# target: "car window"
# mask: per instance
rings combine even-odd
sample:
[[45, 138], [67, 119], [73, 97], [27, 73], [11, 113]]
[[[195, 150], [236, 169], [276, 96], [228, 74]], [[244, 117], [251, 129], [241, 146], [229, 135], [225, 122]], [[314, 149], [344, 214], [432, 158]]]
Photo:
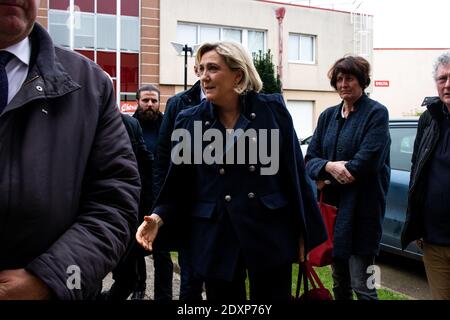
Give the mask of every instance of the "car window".
[[414, 142], [416, 134], [417, 129], [409, 127], [399, 127], [390, 129], [391, 139], [391, 153], [390, 157], [391, 163], [391, 168], [397, 170], [410, 171], [411, 165], [411, 157], [413, 152]]

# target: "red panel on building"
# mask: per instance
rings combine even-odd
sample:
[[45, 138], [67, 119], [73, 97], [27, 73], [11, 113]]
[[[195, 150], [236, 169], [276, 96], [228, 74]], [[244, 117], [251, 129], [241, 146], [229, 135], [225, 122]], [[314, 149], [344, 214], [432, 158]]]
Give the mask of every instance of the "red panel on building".
[[[93, 0], [75, 0], [74, 3], [75, 7], [78, 7], [80, 11], [94, 13], [95, 5], [95, 1]], [[49, 8], [52, 9], [64, 10], [68, 10], [70, 5], [70, 1], [68, 0], [50, 0], [49, 3]]]
[[98, 51], [97, 54], [97, 62], [102, 68], [104, 70], [113, 77], [116, 77], [116, 56], [115, 52], [104, 52]]
[[49, 0], [49, 9], [66, 10], [69, 8], [70, 2], [69, 0]]
[[[128, 16], [139, 16], [139, 0], [121, 0], [121, 14]], [[104, 14], [116, 14], [116, 0], [97, 0], [97, 12]], [[78, 6], [82, 12], [88, 12], [95, 13], [95, 0], [74, 0], [75, 6]], [[49, 0], [49, 9], [67, 10], [70, 5], [70, 0]]]
[[138, 65], [139, 61], [139, 55], [130, 53], [121, 53], [121, 92], [136, 92], [138, 88], [139, 69]]
[[116, 13], [116, 1], [114, 0], [97, 0], [97, 13], [107, 14], [111, 14], [115, 15]]
[[[139, 55], [130, 53], [121, 53], [121, 92], [136, 92], [138, 88], [139, 68], [138, 64], [139, 60]], [[97, 63], [108, 73], [113, 77], [116, 77], [116, 56], [115, 52], [105, 52], [97, 51]]]
[[94, 51], [84, 50], [75, 50], [79, 53], [92, 60], [93, 61], [95, 61], [94, 56]]
[[139, 17], [139, 0], [121, 0], [121, 13], [122, 15]]
[[95, 11], [95, 4], [94, 0], [74, 0], [75, 6], [78, 6], [81, 12], [87, 12], [94, 13]]

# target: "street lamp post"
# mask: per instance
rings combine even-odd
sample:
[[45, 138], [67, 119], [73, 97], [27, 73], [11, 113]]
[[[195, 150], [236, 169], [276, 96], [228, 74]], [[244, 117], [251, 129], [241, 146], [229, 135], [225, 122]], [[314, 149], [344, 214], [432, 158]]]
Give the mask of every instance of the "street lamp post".
[[185, 61], [184, 59], [184, 90], [187, 90], [187, 72], [188, 60], [187, 53], [190, 52], [192, 58], [193, 53], [193, 49], [186, 44], [185, 45], [183, 48]]
[[197, 45], [191, 46], [193, 47], [188, 46], [188, 44], [182, 44], [174, 42], [171, 42], [178, 54], [180, 54], [184, 52], [184, 90], [187, 90], [187, 77], [188, 57], [188, 53], [189, 51], [191, 57], [193, 56], [195, 52], [198, 47]]

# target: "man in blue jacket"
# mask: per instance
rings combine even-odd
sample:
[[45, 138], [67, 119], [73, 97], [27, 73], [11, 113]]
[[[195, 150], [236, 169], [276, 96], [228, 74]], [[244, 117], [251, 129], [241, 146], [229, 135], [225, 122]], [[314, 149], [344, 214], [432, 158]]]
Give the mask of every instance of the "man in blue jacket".
[[78, 54], [55, 46], [46, 30], [35, 22], [40, 0], [24, 0], [19, 2], [1, 1], [0, 10], [0, 260], [0, 299], [94, 299], [101, 288], [102, 280], [116, 265], [123, 254], [130, 239], [130, 231], [136, 224], [139, 199], [140, 183], [135, 157], [115, 102], [112, 84], [98, 65]]

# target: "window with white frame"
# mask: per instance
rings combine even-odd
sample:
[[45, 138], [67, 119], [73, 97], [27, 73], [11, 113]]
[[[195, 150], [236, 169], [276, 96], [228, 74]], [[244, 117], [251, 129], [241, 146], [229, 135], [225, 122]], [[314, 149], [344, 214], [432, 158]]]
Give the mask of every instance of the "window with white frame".
[[291, 33], [289, 36], [288, 53], [288, 57], [290, 62], [295, 62], [311, 64], [315, 64], [315, 47], [316, 37], [312, 35], [297, 34]]
[[[108, 14], [97, 14], [81, 12], [75, 12], [74, 39], [74, 47], [77, 49], [91, 49], [108, 50], [116, 50], [116, 16]], [[60, 46], [70, 47], [70, 31], [68, 26], [69, 12], [61, 10], [49, 10], [48, 16], [49, 18], [49, 32], [54, 42]], [[121, 49], [124, 51], [135, 52], [139, 52], [140, 47], [139, 30], [139, 17], [127, 16], [121, 16]], [[94, 41], [97, 40], [96, 47]]]
[[[96, 62], [107, 72], [111, 75], [115, 83], [117, 79], [117, 58], [116, 53], [117, 45], [116, 41], [117, 27], [117, 1], [95, 0], [74, 0], [74, 19], [73, 24], [69, 24], [70, 8], [68, 0], [48, 0], [48, 30], [55, 44], [67, 47], [73, 44], [75, 51]], [[120, 57], [121, 83], [120, 88], [122, 101], [130, 100], [125, 97], [138, 89], [139, 81], [140, 22], [140, 0], [122, 0], [121, 13], [121, 36]]]
[[207, 26], [200, 26], [200, 39], [199, 43], [219, 41], [220, 39], [220, 31], [221, 31], [219, 27]]
[[123, 51], [140, 52], [140, 33], [139, 35], [140, 23], [139, 18], [130, 16], [121, 16], [121, 50]]
[[248, 31], [248, 42], [247, 46], [250, 52], [255, 53], [259, 53], [259, 51], [264, 52], [264, 32], [260, 31]]
[[237, 42], [242, 44], [242, 30], [225, 28], [224, 27], [223, 32], [222, 40], [227, 41], [232, 41]]
[[182, 24], [178, 24], [177, 27], [177, 40], [175, 40], [179, 43], [187, 44], [191, 46], [196, 44], [199, 43], [198, 38], [198, 28], [196, 25]]
[[95, 37], [94, 30], [95, 18], [94, 14], [88, 13], [82, 13], [76, 12], [75, 15], [74, 41], [74, 45], [78, 48], [83, 48], [94, 49], [94, 41]]
[[116, 25], [116, 16], [112, 15], [102, 14], [97, 14], [97, 48], [103, 50], [115, 50], [117, 46], [116, 43], [117, 38], [116, 35], [117, 30]]
[[211, 42], [223, 40], [230, 41], [234, 41], [240, 43], [249, 50], [250, 53], [257, 53], [260, 51], [265, 52], [266, 45], [265, 42], [265, 31], [245, 29], [221, 26], [205, 25], [186, 23], [178, 23], [177, 28], [177, 37], [176, 42], [191, 46], [207, 42]]
[[50, 33], [54, 42], [62, 46], [69, 47], [70, 45], [70, 32], [67, 26], [69, 17], [68, 11], [50, 10], [48, 18], [49, 30]]

